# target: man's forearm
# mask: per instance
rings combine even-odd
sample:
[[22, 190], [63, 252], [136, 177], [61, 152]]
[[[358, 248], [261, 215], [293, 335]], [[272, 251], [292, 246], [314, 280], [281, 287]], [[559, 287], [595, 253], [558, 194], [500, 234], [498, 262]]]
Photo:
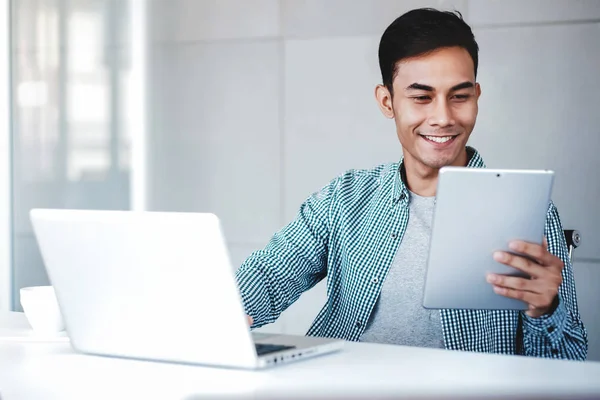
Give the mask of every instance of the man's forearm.
[[243, 304], [246, 314], [253, 318], [253, 323], [252, 327], [256, 328], [275, 321], [281, 313], [275, 310], [283, 308], [280, 304], [278, 307], [271, 294], [273, 285], [269, 285], [268, 279], [262, 271], [260, 267], [255, 266], [250, 263], [246, 263], [236, 271], [236, 276]]

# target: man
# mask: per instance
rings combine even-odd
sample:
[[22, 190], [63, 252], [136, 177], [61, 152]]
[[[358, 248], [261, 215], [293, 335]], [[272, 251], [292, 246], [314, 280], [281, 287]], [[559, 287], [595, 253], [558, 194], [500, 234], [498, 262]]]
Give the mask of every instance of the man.
[[404, 156], [399, 163], [381, 165], [370, 170], [351, 170], [339, 176], [304, 202], [294, 220], [274, 235], [265, 248], [251, 254], [236, 273], [246, 311], [254, 328], [272, 322], [305, 291], [327, 276], [327, 301], [308, 331], [308, 335], [417, 346], [584, 360], [587, 353], [587, 335], [578, 311], [573, 274], [557, 209], [551, 203], [547, 213], [544, 246], [522, 242], [511, 243], [514, 250], [529, 255], [530, 259], [499, 252], [489, 255], [500, 262], [526, 272], [532, 279], [492, 275], [486, 278], [497, 294], [526, 301], [530, 305], [527, 311], [444, 310], [432, 311], [421, 307], [428, 246], [439, 169], [444, 166], [485, 167], [482, 157], [466, 143], [475, 125], [481, 88], [477, 82], [478, 47], [471, 30], [460, 14], [420, 8], [402, 15], [387, 28], [380, 41], [379, 58], [383, 84], [376, 87], [375, 97], [384, 116], [394, 120]]

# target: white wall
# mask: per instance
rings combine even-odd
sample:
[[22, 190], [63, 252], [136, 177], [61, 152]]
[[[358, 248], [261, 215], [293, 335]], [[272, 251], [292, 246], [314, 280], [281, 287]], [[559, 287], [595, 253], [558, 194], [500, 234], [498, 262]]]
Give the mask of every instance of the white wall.
[[[380, 82], [376, 48], [383, 30], [393, 19], [411, 8], [425, 6], [459, 9], [473, 28], [481, 49], [480, 80], [483, 89], [478, 122], [472, 141], [490, 166], [553, 168], [558, 172], [554, 196], [565, 226], [581, 230], [584, 244], [577, 250], [575, 268], [581, 311], [590, 333], [590, 358], [600, 360], [600, 299], [597, 288], [600, 283], [600, 214], [596, 203], [600, 195], [599, 162], [594, 153], [600, 146], [598, 102], [600, 61], [600, 0], [463, 0], [451, 1], [385, 0], [150, 0], [148, 65], [149, 189], [148, 207], [155, 210], [214, 211], [222, 217], [236, 267], [252, 250], [262, 247], [273, 233], [290, 220], [304, 198], [344, 170], [398, 160], [401, 151], [391, 122], [380, 115], [373, 97], [374, 86]], [[105, 197], [108, 190], [116, 191], [122, 181], [110, 174], [96, 192], [60, 183], [49, 188], [38, 182], [33, 184], [17, 174], [15, 194], [20, 215], [33, 205], [63, 205], [81, 198], [81, 205], [117, 208], [128, 199], [121, 193], [113, 200]], [[325, 300], [324, 285], [320, 284], [295, 303], [269, 330], [303, 334]], [[27, 224], [18, 225], [22, 240], [16, 242], [16, 286], [44, 281], [43, 269]], [[99, 45], [108, 59], [119, 60], [127, 71], [128, 38], [117, 30]], [[71, 0], [68, 7], [106, 13], [105, 4], [112, 4], [118, 11], [110, 18], [127, 21], [126, 1]], [[14, 50], [25, 62], [48, 52], [24, 40]], [[22, 8], [44, 5], [55, 10], [60, 0], [17, 0]], [[31, 21], [20, 25], [24, 38], [36, 34]], [[40, 67], [33, 75], [44, 77], [48, 70]], [[28, 114], [30, 119], [41, 121], [41, 114]], [[127, 109], [120, 110], [122, 120], [127, 121]], [[25, 163], [20, 171], [26, 173], [31, 164]], [[52, 104], [48, 110], [58, 110], [59, 104]]]

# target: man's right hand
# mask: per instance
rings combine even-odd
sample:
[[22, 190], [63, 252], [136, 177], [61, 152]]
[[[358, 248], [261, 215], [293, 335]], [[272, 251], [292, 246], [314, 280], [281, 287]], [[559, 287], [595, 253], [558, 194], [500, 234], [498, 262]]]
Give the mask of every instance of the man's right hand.
[[249, 327], [250, 325], [251, 327], [253, 323], [253, 319], [252, 317], [247, 315], [246, 317], [247, 317]]

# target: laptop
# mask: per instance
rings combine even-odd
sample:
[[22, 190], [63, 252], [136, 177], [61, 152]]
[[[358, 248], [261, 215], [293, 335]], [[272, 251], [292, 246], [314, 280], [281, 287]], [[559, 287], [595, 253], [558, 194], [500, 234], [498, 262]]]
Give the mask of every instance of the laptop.
[[219, 219], [212, 213], [185, 213], [35, 209], [29, 213], [50, 282], [54, 287], [71, 345], [77, 351], [90, 354], [170, 362], [253, 369], [269, 367], [337, 351], [343, 347], [344, 340], [288, 335], [258, 334], [250, 331]]
[[522, 240], [533, 243], [542, 243], [555, 172], [546, 170], [488, 169], [453, 167], [445, 167], [440, 169], [432, 228], [423, 303], [424, 308], [468, 309], [525, 310], [529, 307], [526, 302], [496, 294], [493, 290], [493, 286], [486, 281], [486, 274], [490, 272], [507, 275], [526, 277], [521, 271], [493, 260], [493, 252], [499, 250], [511, 252], [508, 248], [509, 241]]

